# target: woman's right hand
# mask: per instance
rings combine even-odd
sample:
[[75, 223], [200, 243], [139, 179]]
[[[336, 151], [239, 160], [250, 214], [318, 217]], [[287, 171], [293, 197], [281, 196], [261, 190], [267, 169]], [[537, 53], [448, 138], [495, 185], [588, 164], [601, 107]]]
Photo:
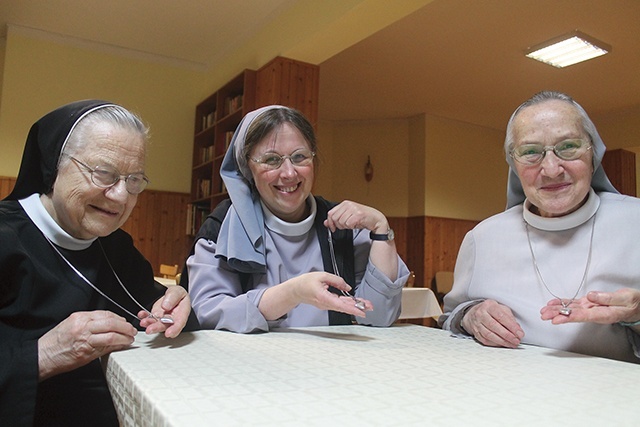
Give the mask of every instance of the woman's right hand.
[[330, 310], [342, 312], [360, 317], [366, 317], [366, 312], [374, 309], [370, 301], [359, 298], [365, 305], [365, 309], [361, 310], [355, 307], [354, 300], [350, 297], [340, 296], [329, 291], [329, 286], [348, 292], [352, 288], [339, 276], [325, 272], [311, 272], [298, 276], [266, 290], [259, 304], [259, 308], [267, 320], [274, 320], [279, 318], [301, 303], [309, 304], [323, 310]]
[[520, 344], [521, 340], [524, 336], [524, 332], [518, 323], [510, 308], [493, 300], [486, 300], [469, 309], [461, 320], [461, 327], [481, 343], [488, 346], [515, 348]]
[[121, 350], [127, 348], [133, 343], [137, 330], [122, 317], [108, 311], [93, 311], [89, 312], [75, 312], [41, 337], [38, 341], [39, 375], [40, 381], [64, 372], [70, 371], [87, 364], [95, 359], [113, 351]]

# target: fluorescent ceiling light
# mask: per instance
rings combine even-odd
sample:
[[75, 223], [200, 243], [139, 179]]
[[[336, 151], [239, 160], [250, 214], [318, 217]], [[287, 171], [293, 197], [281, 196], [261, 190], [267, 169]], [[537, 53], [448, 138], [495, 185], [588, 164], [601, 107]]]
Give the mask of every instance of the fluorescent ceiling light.
[[611, 51], [611, 46], [576, 30], [570, 33], [557, 37], [528, 49], [524, 54], [528, 57], [543, 62], [558, 68], [562, 68], [603, 55]]

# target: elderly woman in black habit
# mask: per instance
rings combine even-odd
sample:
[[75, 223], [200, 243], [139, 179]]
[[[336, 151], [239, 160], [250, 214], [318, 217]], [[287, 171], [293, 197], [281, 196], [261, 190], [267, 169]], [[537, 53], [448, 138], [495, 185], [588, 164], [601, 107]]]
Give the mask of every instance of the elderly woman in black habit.
[[198, 326], [194, 318], [190, 319], [190, 298], [180, 286], [165, 288], [154, 282], [151, 266], [134, 247], [131, 237], [118, 228], [126, 221], [148, 181], [144, 173], [147, 130], [138, 118], [122, 107], [105, 102], [92, 100], [72, 103], [47, 114], [33, 125], [28, 136], [21, 166], [14, 190], [0, 205], [0, 341], [0, 419], [2, 425], [119, 425], [99, 360], [105, 354], [130, 347], [138, 329], [175, 338], [187, 324]]

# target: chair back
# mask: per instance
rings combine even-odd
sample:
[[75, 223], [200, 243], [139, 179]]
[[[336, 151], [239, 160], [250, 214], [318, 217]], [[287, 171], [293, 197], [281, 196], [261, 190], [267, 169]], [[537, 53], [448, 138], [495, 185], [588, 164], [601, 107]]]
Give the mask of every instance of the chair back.
[[160, 275], [164, 278], [174, 279], [176, 276], [178, 272], [178, 265], [173, 265], [161, 264], [160, 267]]

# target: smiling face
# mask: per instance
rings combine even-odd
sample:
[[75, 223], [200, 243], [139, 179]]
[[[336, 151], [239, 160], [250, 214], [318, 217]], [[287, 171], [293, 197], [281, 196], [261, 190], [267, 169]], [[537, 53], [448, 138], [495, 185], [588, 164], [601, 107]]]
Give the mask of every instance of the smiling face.
[[[548, 151], [541, 163], [536, 165], [525, 165], [515, 162], [516, 171], [520, 179], [526, 197], [538, 210], [539, 215], [547, 217], [557, 217], [569, 214], [579, 208], [585, 201], [590, 189], [593, 172], [593, 151], [589, 150], [577, 160], [560, 160], [552, 151]], [[567, 102], [558, 100], [550, 100], [527, 107], [520, 111], [514, 120], [513, 134], [515, 147], [525, 144], [540, 144], [551, 146], [568, 139], [580, 139], [591, 141], [584, 129], [580, 116], [575, 108]]]
[[[269, 169], [263, 164], [249, 161], [249, 165], [256, 188], [263, 202], [274, 215], [287, 222], [298, 222], [306, 217], [307, 213], [306, 199], [310, 194], [314, 178], [314, 162], [304, 166], [294, 166], [288, 158], [276, 169]], [[258, 143], [253, 148], [249, 154], [250, 158], [259, 158], [265, 154], [274, 153], [282, 156], [289, 155], [300, 149], [311, 149], [310, 145], [297, 128], [285, 122], [270, 133]]]
[[[41, 196], [45, 208], [57, 223], [71, 236], [81, 239], [87, 239], [109, 235], [124, 224], [136, 204], [137, 196], [127, 192], [124, 179], [118, 181], [113, 187], [101, 188], [92, 183], [90, 171], [64, 155], [51, 193]], [[71, 155], [92, 168], [98, 165], [108, 165], [113, 167], [123, 175], [140, 172], [144, 172], [145, 160], [145, 139], [141, 134], [102, 122], [92, 126], [85, 134], [87, 141], [83, 149]]]

